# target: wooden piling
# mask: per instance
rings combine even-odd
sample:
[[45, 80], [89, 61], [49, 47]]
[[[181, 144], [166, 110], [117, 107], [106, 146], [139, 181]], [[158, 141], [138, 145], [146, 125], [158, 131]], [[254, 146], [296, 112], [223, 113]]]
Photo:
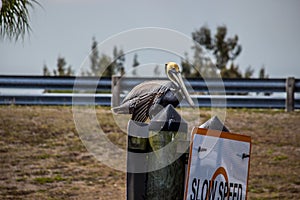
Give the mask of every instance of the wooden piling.
[[[149, 148], [153, 153], [149, 157], [148, 164], [150, 169], [152, 169], [156, 166], [165, 165], [163, 168], [148, 172], [147, 176], [146, 191], [146, 200], [157, 200], [161, 199], [170, 200], [182, 200], [184, 195], [185, 169], [185, 154], [177, 154], [177, 148], [176, 141], [186, 138], [187, 132], [187, 124], [176, 111], [172, 105], [169, 105], [165, 108], [152, 119], [149, 126]], [[174, 143], [169, 148], [158, 153], [156, 153], [170, 143]]]
[[112, 98], [112, 107], [115, 107], [120, 105], [120, 90], [121, 92], [120, 83], [121, 76], [115, 75], [112, 76], [112, 82], [111, 80], [112, 86], [111, 84]]
[[294, 99], [295, 87], [295, 78], [293, 77], [289, 77], [288, 79], [287, 77], [286, 84], [286, 111], [289, 112], [294, 111], [294, 101], [295, 97]]
[[142, 154], [148, 152], [148, 135], [149, 133], [148, 124], [140, 122], [136, 122], [131, 119], [128, 124], [128, 131], [127, 154], [127, 163], [126, 198], [128, 200], [139, 200], [145, 199], [146, 188], [147, 172], [147, 167], [148, 161], [146, 156], [136, 157], [132, 154], [138, 153], [137, 154], [141, 153]]

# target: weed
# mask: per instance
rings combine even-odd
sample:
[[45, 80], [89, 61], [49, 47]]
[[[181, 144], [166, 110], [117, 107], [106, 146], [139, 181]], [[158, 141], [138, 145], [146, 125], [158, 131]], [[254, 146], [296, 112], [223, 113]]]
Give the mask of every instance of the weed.
[[280, 161], [288, 159], [288, 156], [284, 155], [280, 155], [276, 156], [272, 159], [275, 161]]
[[39, 184], [43, 184], [57, 182], [63, 181], [67, 180], [59, 175], [57, 175], [53, 177], [37, 177], [33, 179], [34, 182]]

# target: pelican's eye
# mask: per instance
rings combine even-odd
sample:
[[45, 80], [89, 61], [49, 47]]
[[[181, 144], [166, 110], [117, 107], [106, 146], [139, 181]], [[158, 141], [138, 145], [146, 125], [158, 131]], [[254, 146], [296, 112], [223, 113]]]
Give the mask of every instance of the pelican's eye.
[[179, 72], [180, 71], [178, 66], [174, 66], [171, 68], [177, 72]]

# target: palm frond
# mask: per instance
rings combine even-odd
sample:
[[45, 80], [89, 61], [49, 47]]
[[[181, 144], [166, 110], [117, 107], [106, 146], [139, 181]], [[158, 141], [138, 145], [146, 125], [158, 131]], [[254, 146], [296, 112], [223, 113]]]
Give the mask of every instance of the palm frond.
[[0, 38], [3, 39], [7, 38], [11, 40], [12, 39], [18, 40], [20, 37], [23, 39], [26, 33], [30, 32], [31, 28], [29, 22], [30, 21], [29, 16], [29, 11], [33, 8], [34, 4], [41, 5], [35, 0], [2, 0], [2, 8], [0, 12]]

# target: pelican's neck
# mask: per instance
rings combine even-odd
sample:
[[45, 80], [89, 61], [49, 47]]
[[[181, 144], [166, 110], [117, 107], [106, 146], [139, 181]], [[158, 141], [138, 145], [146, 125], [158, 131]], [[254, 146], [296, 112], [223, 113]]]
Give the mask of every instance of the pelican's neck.
[[178, 90], [180, 89], [179, 83], [178, 85], [177, 81], [173, 78], [175, 77], [173, 77], [168, 73], [167, 72], [167, 76], [170, 81], [175, 85], [177, 91]]

